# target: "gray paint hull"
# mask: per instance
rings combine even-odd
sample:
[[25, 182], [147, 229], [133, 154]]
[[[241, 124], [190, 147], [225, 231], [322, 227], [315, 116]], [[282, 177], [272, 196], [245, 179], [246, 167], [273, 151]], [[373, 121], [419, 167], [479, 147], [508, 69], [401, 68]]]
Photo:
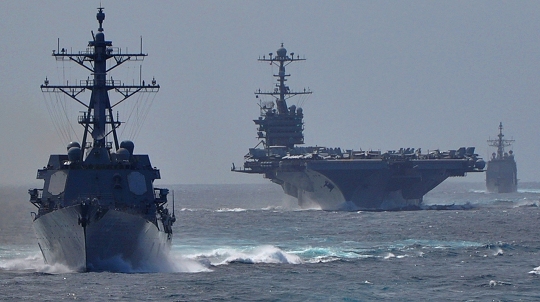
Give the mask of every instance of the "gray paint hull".
[[397, 171], [389, 166], [385, 161], [378, 160], [311, 161], [306, 164], [304, 169], [289, 169], [283, 160], [279, 169], [270, 177], [272, 181], [281, 185], [285, 193], [298, 199], [298, 204], [303, 208], [320, 208], [324, 210], [344, 210], [348, 211], [361, 210], [373, 211], [419, 209], [424, 195], [449, 177], [454, 176], [463, 176], [466, 161], [458, 160], [423, 160], [414, 161], [410, 168]]
[[517, 173], [516, 162], [513, 160], [507, 159], [509, 160], [493, 160], [489, 161], [487, 166], [486, 173], [486, 187], [489, 192], [496, 193], [512, 193], [517, 191]]
[[[62, 264], [75, 271], [100, 271], [104, 270], [113, 271], [145, 271], [150, 270], [162, 261], [170, 249], [170, 242], [167, 238], [167, 234], [159, 230], [157, 226], [143, 217], [114, 209], [103, 210], [90, 206], [87, 210], [88, 215], [82, 215], [82, 205], [75, 205], [54, 211], [39, 217], [34, 222], [34, 228], [38, 239], [38, 243], [46, 262], [50, 264]], [[90, 217], [86, 223], [81, 223], [81, 217]]]

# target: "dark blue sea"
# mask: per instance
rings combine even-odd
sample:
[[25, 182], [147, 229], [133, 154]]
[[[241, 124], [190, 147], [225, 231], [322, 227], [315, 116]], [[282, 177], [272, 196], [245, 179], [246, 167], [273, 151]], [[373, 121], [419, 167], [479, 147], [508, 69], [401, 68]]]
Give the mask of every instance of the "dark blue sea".
[[540, 183], [522, 183], [517, 194], [487, 194], [483, 183], [462, 183], [447, 181], [424, 197], [429, 210], [394, 212], [334, 212], [315, 210], [300, 210], [293, 199], [285, 196], [279, 186], [270, 183], [253, 185], [185, 185], [169, 186], [174, 190], [177, 220], [170, 259], [164, 260], [166, 267], [135, 271], [125, 266], [125, 273], [73, 273], [62, 267], [45, 265], [34, 236], [30, 213], [34, 208], [28, 201], [27, 187], [0, 187], [0, 301], [52, 301], [67, 300], [90, 301], [533, 301], [540, 300]]

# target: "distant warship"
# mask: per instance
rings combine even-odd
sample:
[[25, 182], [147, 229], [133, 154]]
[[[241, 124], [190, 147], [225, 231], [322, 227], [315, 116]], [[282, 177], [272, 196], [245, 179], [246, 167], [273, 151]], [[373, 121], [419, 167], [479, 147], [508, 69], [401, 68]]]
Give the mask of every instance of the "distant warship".
[[510, 147], [514, 140], [503, 139], [504, 136], [502, 132], [503, 128], [502, 121], [499, 126], [499, 133], [497, 139], [487, 141], [490, 146], [497, 148], [497, 152], [492, 153], [491, 159], [487, 162], [486, 177], [486, 187], [489, 192], [498, 193], [511, 193], [517, 191], [517, 168], [512, 149], [507, 154], [504, 150], [504, 147]]
[[[258, 128], [259, 145], [249, 150], [242, 168], [232, 167], [235, 172], [262, 174], [273, 182], [282, 186], [285, 193], [298, 199], [298, 204], [304, 208], [316, 207], [325, 210], [366, 210], [370, 211], [419, 209], [424, 195], [434, 188], [448, 177], [465, 176], [467, 172], [482, 172], [486, 163], [474, 153], [475, 147], [462, 148], [443, 152], [436, 150], [423, 155], [420, 149], [402, 148], [398, 151], [383, 152], [378, 151], [344, 150], [317, 146], [313, 147], [298, 147], [304, 143], [303, 128], [303, 110], [293, 105], [289, 107], [286, 100], [296, 95], [311, 94], [311, 90], [292, 91], [286, 83], [288, 76], [284, 67], [294, 62], [306, 60], [293, 53], [288, 54], [282, 44], [275, 55], [264, 56], [258, 60], [278, 67], [277, 84], [272, 91], [256, 91], [255, 96], [270, 96], [274, 98], [270, 101], [259, 101], [261, 116], [254, 121]], [[262, 148], [256, 148], [262, 143]]]
[[[133, 141], [123, 141], [119, 143], [117, 130], [122, 124], [113, 113], [113, 107], [139, 92], [157, 92], [160, 87], [153, 79], [150, 84], [130, 85], [106, 77], [109, 71], [130, 60], [142, 61], [147, 54], [139, 53], [124, 53], [105, 39], [102, 24], [105, 18], [103, 8], [99, 8], [97, 15], [99, 29], [84, 51], [72, 53], [63, 48], [52, 52], [58, 61], [72, 61], [87, 69], [93, 76], [72, 85], [50, 85], [47, 78], [41, 88], [43, 92], [63, 93], [85, 107], [85, 111], [78, 118], [78, 122], [84, 129], [82, 144], [72, 142], [68, 144], [66, 154], [50, 155], [47, 165], [37, 171], [37, 179], [45, 180], [43, 188], [29, 189], [30, 202], [37, 207], [37, 213], [33, 213], [33, 223], [39, 247], [47, 264], [63, 264], [75, 271], [101, 271], [118, 270], [118, 262], [137, 270], [143, 270], [163, 259], [170, 249], [174, 219], [174, 204], [172, 214], [166, 207], [169, 189], [153, 187], [153, 181], [160, 178], [159, 170], [152, 167], [148, 155], [135, 155]], [[121, 94], [121, 100], [111, 106], [108, 90], [113, 90]], [[88, 104], [79, 99], [79, 95], [86, 90], [92, 91]], [[107, 66], [108, 59], [113, 59], [111, 65]]]

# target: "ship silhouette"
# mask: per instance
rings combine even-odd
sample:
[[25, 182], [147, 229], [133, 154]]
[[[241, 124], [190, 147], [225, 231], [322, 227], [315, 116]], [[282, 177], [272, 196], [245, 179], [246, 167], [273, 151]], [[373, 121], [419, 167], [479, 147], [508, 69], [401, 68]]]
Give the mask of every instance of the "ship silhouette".
[[244, 156], [244, 163], [242, 167], [233, 166], [232, 171], [244, 173], [262, 174], [266, 178], [281, 186], [286, 194], [295, 197], [302, 208], [320, 208], [324, 210], [344, 210], [348, 211], [363, 210], [371, 211], [420, 209], [424, 195], [449, 177], [465, 176], [469, 172], [482, 172], [486, 163], [476, 154], [474, 147], [463, 147], [446, 151], [435, 150], [426, 154], [422, 153], [420, 148], [401, 148], [395, 151], [347, 150], [317, 146], [304, 147], [303, 122], [304, 112], [302, 108], [287, 105], [287, 99], [294, 96], [312, 94], [309, 89], [294, 91], [286, 83], [287, 79], [286, 66], [305, 59], [290, 53], [282, 46], [274, 54], [270, 53], [268, 57], [264, 56], [258, 60], [278, 67], [278, 74], [274, 75], [277, 80], [275, 87], [269, 91], [256, 90], [256, 97], [271, 97], [273, 100], [260, 100], [260, 117], [254, 121], [257, 126], [257, 134], [260, 142]]

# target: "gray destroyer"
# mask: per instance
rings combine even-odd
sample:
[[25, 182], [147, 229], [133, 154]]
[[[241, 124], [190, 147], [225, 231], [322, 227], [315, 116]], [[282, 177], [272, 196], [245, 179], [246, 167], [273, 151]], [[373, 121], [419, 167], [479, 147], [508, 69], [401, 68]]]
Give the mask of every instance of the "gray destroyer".
[[[64, 94], [85, 107], [77, 122], [84, 128], [82, 143], [72, 142], [68, 144], [66, 154], [51, 154], [47, 165], [37, 171], [37, 178], [44, 181], [43, 188], [29, 189], [30, 201], [38, 209], [33, 215], [33, 223], [39, 247], [46, 263], [63, 265], [75, 271], [121, 271], [126, 269], [138, 271], [151, 270], [163, 261], [170, 249], [172, 234], [172, 226], [175, 220], [174, 207], [171, 214], [166, 207], [169, 189], [153, 187], [153, 181], [160, 178], [159, 170], [152, 167], [148, 155], [134, 154], [134, 145], [132, 141], [119, 142], [117, 130], [122, 124], [113, 113], [113, 107], [139, 92], [157, 92], [160, 87], [153, 79], [149, 84], [131, 85], [106, 77], [109, 71], [130, 60], [142, 60], [147, 54], [139, 53], [124, 53], [105, 39], [102, 24], [105, 18], [103, 8], [99, 8], [97, 15], [99, 26], [97, 35], [92, 32], [92, 39], [85, 50], [73, 53], [63, 48], [52, 52], [56, 60], [74, 62], [91, 72], [91, 76], [73, 85], [51, 85], [47, 78], [41, 88], [43, 92]], [[112, 106], [109, 96], [110, 89], [121, 94], [120, 100]], [[86, 103], [78, 97], [85, 91], [91, 91], [90, 101]]]
[[443, 151], [437, 150], [424, 154], [420, 149], [408, 148], [388, 152], [355, 150], [342, 150], [341, 148], [311, 147], [298, 146], [304, 144], [303, 128], [303, 110], [294, 105], [288, 106], [286, 100], [297, 95], [311, 94], [311, 90], [292, 91], [286, 83], [288, 76], [285, 70], [286, 66], [294, 62], [306, 60], [290, 53], [281, 45], [275, 55], [271, 53], [258, 59], [278, 67], [277, 82], [272, 91], [255, 91], [256, 97], [269, 96], [274, 98], [270, 101], [260, 101], [261, 115], [254, 121], [258, 128], [259, 145], [249, 149], [249, 153], [245, 155], [243, 167], [238, 168], [233, 165], [232, 170], [236, 172], [262, 174], [273, 182], [280, 185], [286, 194], [295, 197], [302, 208], [320, 208], [324, 210], [365, 210], [370, 211], [419, 209], [424, 195], [449, 177], [465, 176], [467, 172], [482, 172], [486, 163], [475, 152], [475, 147], [462, 147], [455, 150]]
[[518, 178], [517, 177], [517, 166], [514, 158], [514, 154], [512, 150], [505, 152], [504, 148], [511, 146], [514, 140], [503, 139], [504, 136], [502, 132], [503, 128], [502, 121], [499, 126], [499, 133], [497, 139], [489, 140], [487, 141], [490, 146], [497, 148], [497, 152], [492, 153], [491, 159], [488, 161], [486, 171], [486, 187], [488, 192], [497, 193], [512, 193], [517, 191]]

